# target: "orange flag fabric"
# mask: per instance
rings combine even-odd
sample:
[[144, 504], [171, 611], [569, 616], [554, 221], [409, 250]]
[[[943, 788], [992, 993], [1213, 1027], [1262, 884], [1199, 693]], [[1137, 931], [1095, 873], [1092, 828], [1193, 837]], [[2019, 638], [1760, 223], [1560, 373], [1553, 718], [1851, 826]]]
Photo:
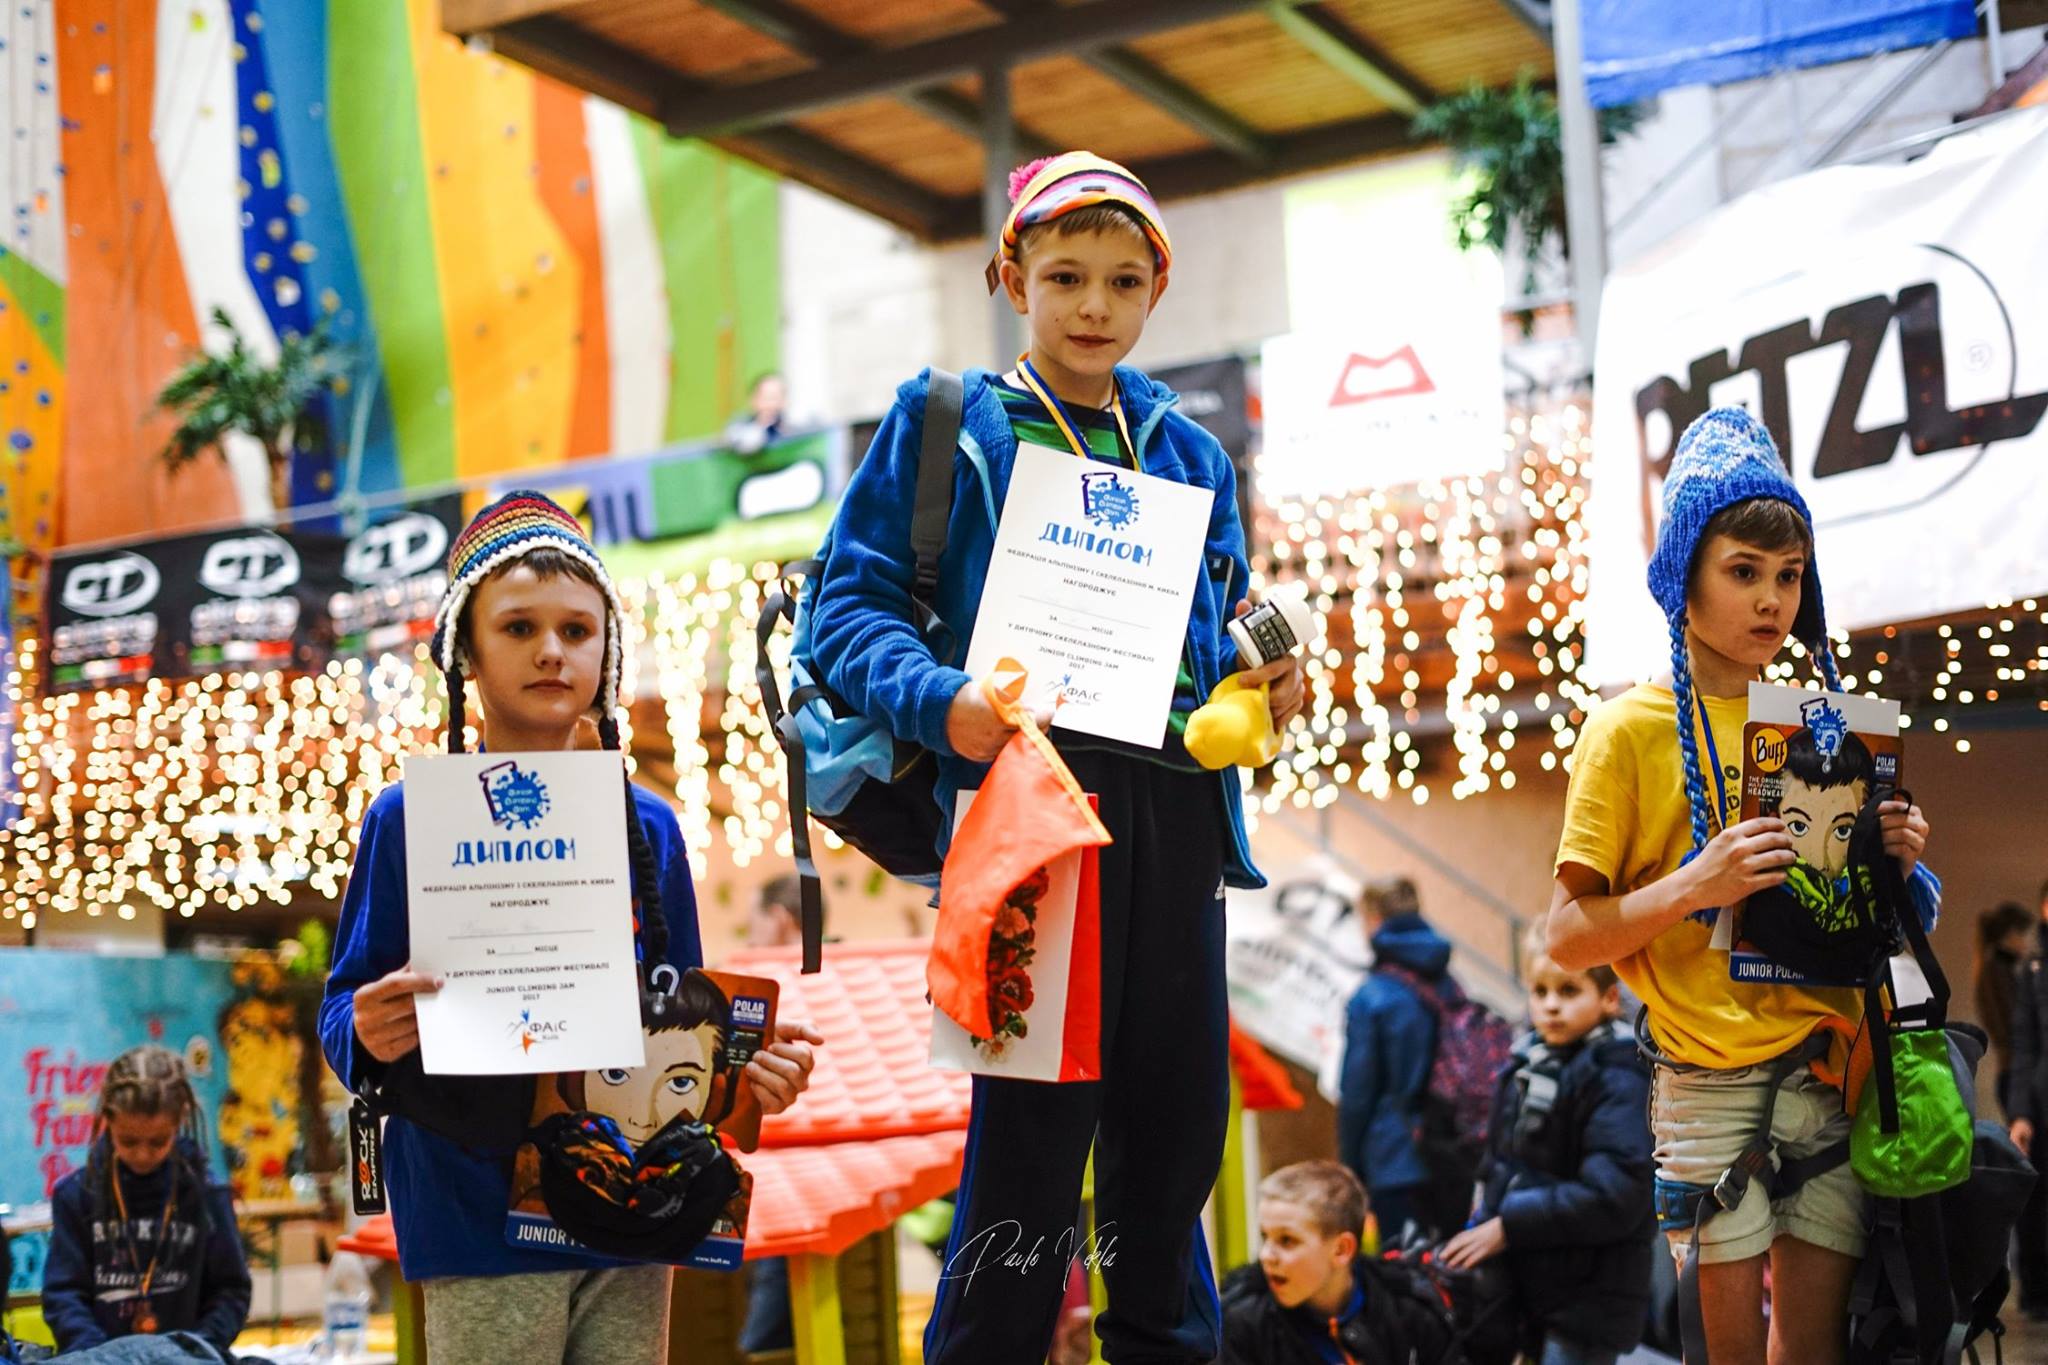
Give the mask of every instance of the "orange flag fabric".
[[942, 869], [938, 918], [926, 977], [933, 1004], [975, 1038], [988, 1039], [997, 1027], [991, 1006], [990, 943], [997, 917], [1011, 893], [1055, 859], [1080, 849], [1106, 846], [1113, 841], [1060, 755], [1019, 702], [1025, 686], [1025, 671], [1014, 659], [1002, 659], [982, 685], [998, 714], [1018, 728], [996, 759], [952, 839]]

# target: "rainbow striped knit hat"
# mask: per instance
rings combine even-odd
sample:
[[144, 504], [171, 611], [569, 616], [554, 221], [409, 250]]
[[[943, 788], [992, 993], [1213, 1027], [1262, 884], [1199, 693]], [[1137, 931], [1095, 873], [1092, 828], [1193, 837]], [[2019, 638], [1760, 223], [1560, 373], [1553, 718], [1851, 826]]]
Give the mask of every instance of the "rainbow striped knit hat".
[[[607, 610], [604, 672], [597, 698], [598, 715], [609, 723], [618, 705], [622, 667], [623, 609], [610, 575], [576, 519], [544, 494], [533, 490], [514, 490], [480, 510], [455, 540], [447, 565], [448, 587], [437, 614], [431, 648], [434, 660], [457, 687], [463, 663], [457, 648], [455, 627], [470, 593], [495, 571], [542, 547], [556, 550], [587, 566], [602, 588]], [[451, 726], [451, 742], [460, 742]]]
[[1153, 248], [1158, 270], [1163, 274], [1171, 268], [1172, 248], [1159, 207], [1142, 181], [1122, 165], [1087, 151], [1077, 150], [1024, 165], [1011, 174], [1010, 191], [1012, 205], [986, 273], [991, 294], [999, 287], [1001, 263], [1017, 260], [1019, 233], [1074, 211], [1099, 204], [1114, 204], [1132, 213]]

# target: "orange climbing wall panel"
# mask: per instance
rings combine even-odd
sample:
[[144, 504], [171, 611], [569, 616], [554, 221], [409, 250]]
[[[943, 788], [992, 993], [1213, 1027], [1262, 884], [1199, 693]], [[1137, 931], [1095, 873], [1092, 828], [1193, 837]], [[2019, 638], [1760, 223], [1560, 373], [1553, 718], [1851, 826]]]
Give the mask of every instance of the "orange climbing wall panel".
[[238, 505], [223, 463], [205, 459], [172, 477], [157, 458], [174, 423], [155, 409], [154, 398], [164, 381], [198, 348], [198, 330], [162, 186], [152, 132], [157, 0], [59, 0], [56, 11], [58, 76], [69, 232], [66, 303], [66, 385], [58, 500], [58, 544], [158, 531], [237, 515]]

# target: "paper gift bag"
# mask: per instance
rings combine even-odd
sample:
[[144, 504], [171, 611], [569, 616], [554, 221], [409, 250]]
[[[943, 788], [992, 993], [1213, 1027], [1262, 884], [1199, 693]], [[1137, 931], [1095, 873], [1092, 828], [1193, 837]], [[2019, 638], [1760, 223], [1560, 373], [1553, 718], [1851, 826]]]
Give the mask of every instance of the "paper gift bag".
[[1024, 673], [1007, 659], [984, 685], [999, 712], [1019, 727], [997, 758], [980, 790], [959, 794], [954, 835], [942, 874], [939, 916], [926, 976], [935, 1008], [932, 1060], [939, 1067], [1046, 1081], [1098, 1079], [1100, 971], [1099, 876], [1094, 851], [1111, 840], [1065, 763], [1019, 705]]
[[[1028, 931], [1030, 957], [1010, 978], [1021, 972], [1020, 1032], [1006, 1032], [1002, 1038], [977, 1037], [935, 1006], [930, 1061], [936, 1068], [1039, 1081], [1084, 1081], [1101, 1079], [1099, 1043], [1101, 972], [1098, 853], [1092, 845], [1059, 857], [1045, 867], [1028, 926], [1021, 910], [1011, 907], [997, 915], [1001, 927]], [[961, 792], [961, 803], [970, 803], [976, 793]]]

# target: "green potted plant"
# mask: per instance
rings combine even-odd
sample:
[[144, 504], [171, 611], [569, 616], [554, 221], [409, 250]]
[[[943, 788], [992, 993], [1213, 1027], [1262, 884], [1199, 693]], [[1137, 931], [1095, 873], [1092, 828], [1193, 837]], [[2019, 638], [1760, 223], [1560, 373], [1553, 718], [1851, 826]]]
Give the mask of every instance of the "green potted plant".
[[230, 343], [224, 353], [201, 352], [174, 374], [157, 396], [158, 406], [177, 415], [180, 421], [160, 455], [174, 472], [211, 450], [224, 459], [223, 437], [238, 432], [259, 442], [265, 451], [273, 507], [281, 519], [291, 506], [291, 469], [294, 452], [312, 447], [321, 437], [318, 395], [340, 384], [341, 350], [328, 334], [324, 320], [306, 333], [287, 332], [281, 339], [275, 363], [266, 364], [249, 346], [224, 308], [214, 307], [210, 320], [227, 334]]
[[[1494, 90], [1476, 85], [1427, 106], [1413, 121], [1415, 135], [1439, 140], [1451, 150], [1458, 168], [1471, 171], [1471, 188], [1452, 204], [1450, 220], [1461, 250], [1484, 246], [1506, 255], [1511, 225], [1518, 229], [1523, 256], [1523, 295], [1533, 293], [1543, 248], [1553, 235], [1565, 248], [1564, 173], [1560, 118], [1555, 93], [1538, 87], [1526, 71], [1511, 86]], [[1633, 105], [1598, 111], [1603, 144], [1611, 143], [1635, 126], [1641, 116]]]

